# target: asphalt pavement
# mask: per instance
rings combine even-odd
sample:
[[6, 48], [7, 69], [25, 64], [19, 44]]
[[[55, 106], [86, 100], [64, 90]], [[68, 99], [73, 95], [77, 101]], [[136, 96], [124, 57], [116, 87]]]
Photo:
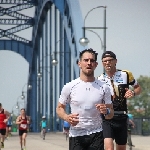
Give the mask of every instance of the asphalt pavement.
[[[55, 132], [57, 133], [51, 132], [46, 134], [46, 137], [44, 141], [40, 136], [40, 133], [35, 133], [29, 132], [27, 138], [27, 150], [68, 150], [68, 141], [66, 141], [65, 136], [62, 132]], [[133, 135], [132, 137], [132, 141], [135, 146], [134, 148], [133, 146], [133, 150], [150, 150], [150, 136], [145, 136]], [[19, 137], [17, 132], [12, 132], [12, 136], [7, 139], [9, 140], [5, 140], [5, 147], [1, 150], [21, 150], [19, 141]], [[127, 145], [127, 150], [129, 150], [129, 148]]]

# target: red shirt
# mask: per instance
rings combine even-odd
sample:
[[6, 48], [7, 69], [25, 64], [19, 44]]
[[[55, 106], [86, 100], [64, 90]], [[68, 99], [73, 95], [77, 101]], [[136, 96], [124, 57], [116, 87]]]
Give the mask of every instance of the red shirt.
[[19, 125], [19, 130], [27, 130], [27, 117], [25, 116], [24, 120], [21, 116], [19, 120], [20, 122], [22, 119], [22, 123], [20, 124]]
[[0, 129], [6, 129], [6, 123], [4, 123], [4, 121], [6, 118], [6, 114], [4, 114], [4, 108], [0, 113]]

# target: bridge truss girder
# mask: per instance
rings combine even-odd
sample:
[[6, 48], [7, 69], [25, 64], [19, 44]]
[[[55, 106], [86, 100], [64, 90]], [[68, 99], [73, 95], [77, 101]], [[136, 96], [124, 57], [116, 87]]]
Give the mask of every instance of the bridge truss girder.
[[31, 4], [35, 4], [35, 0], [0, 0], [0, 4], [27, 4], [27, 3]]
[[[33, 121], [33, 131], [38, 133], [40, 128], [39, 125], [39, 121], [41, 120], [41, 116], [44, 115], [48, 118], [47, 122], [52, 132], [53, 131], [62, 130], [62, 120], [57, 117], [56, 112], [56, 105], [58, 101], [60, 93], [60, 89], [67, 83], [79, 76], [79, 69], [76, 61], [79, 55], [79, 49], [81, 49], [81, 45], [78, 42], [82, 35], [82, 19], [79, 17], [81, 16], [79, 8], [79, 4], [78, 0], [73, 1], [71, 0], [61, 0], [61, 4], [59, 0], [38, 0], [38, 5], [35, 12], [35, 20], [36, 24], [34, 26], [32, 34], [33, 58], [29, 82], [32, 84], [32, 90], [29, 90], [28, 105], [29, 110], [28, 113], [30, 114]], [[58, 64], [54, 67], [51, 62], [53, 58], [58, 59]], [[42, 78], [38, 78], [39, 71], [42, 72]], [[67, 105], [67, 112], [69, 112], [69, 108]], [[59, 123], [59, 127], [57, 127]]]
[[24, 42], [31, 45], [31, 41], [28, 40], [19, 36], [14, 34], [14, 33], [18, 32], [22, 30], [24, 30], [33, 26], [34, 24], [34, 20], [33, 18], [22, 14], [16, 11], [21, 11], [21, 10], [30, 8], [36, 5], [36, 4], [35, 0], [0, 0], [0, 4], [16, 4], [16, 6], [12, 6], [8, 8], [2, 8], [4, 7], [0, 6], [0, 16], [9, 15], [7, 16], [14, 17], [14, 19], [4, 19], [6, 18], [0, 19], [0, 24], [5, 25], [18, 25], [18, 26], [10, 28], [6, 30], [0, 29], [0, 38], [5, 37], [12, 39], [10, 40], [15, 40], [19, 41]]

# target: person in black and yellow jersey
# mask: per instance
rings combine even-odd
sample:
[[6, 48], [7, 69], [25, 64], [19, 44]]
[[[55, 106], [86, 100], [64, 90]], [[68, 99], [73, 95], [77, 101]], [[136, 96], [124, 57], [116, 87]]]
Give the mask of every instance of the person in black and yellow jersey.
[[[98, 77], [98, 81], [99, 80], [107, 84], [111, 90], [112, 100], [114, 110], [114, 114], [113, 118], [109, 120], [104, 118], [103, 121], [103, 132], [104, 140], [105, 150], [112, 150], [114, 149], [113, 140], [115, 140], [116, 144], [116, 149], [119, 150], [126, 150], [127, 136], [127, 117], [128, 119], [127, 110], [127, 102], [126, 100], [140, 94], [141, 90], [140, 86], [136, 80], [134, 78], [131, 72], [126, 70], [122, 70], [116, 69], [117, 59], [116, 60], [116, 55], [111, 51], [107, 51], [102, 54], [102, 63], [105, 70], [105, 72]], [[133, 91], [129, 89], [129, 86], [132, 86]]]

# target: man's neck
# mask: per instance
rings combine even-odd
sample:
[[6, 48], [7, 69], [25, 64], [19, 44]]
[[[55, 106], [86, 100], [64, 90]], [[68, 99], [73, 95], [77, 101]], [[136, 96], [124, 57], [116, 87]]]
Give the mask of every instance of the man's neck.
[[107, 76], [109, 77], [113, 77], [115, 75], [116, 69], [113, 70], [109, 72], [106, 72]]
[[85, 82], [94, 82], [95, 81], [95, 77], [93, 76], [87, 76], [82, 74], [82, 76], [80, 73], [80, 79]]

